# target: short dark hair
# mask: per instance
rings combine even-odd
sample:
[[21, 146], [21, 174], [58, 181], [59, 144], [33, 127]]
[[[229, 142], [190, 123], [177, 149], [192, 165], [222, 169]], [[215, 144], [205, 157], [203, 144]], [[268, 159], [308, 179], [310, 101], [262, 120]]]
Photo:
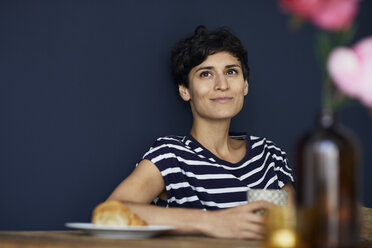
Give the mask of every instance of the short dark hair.
[[177, 85], [183, 85], [189, 88], [189, 80], [188, 75], [192, 68], [200, 64], [210, 55], [220, 52], [228, 52], [239, 60], [241, 64], [244, 79], [248, 81], [249, 73], [247, 51], [243, 46], [240, 40], [228, 29], [224, 27], [209, 31], [206, 27], [201, 25], [195, 29], [194, 34], [176, 43], [172, 50], [171, 57], [172, 74], [174, 81]]

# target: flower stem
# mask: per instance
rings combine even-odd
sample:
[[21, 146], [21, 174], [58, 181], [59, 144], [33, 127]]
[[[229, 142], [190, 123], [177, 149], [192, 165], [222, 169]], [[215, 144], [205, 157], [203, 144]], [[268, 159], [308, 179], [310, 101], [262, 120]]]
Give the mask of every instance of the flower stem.
[[345, 45], [349, 43], [352, 39], [356, 31], [356, 26], [354, 25], [347, 29], [342, 32], [334, 33], [323, 31], [316, 37], [316, 49], [318, 58], [320, 62], [321, 70], [322, 77], [324, 78], [324, 82], [322, 92], [322, 107], [327, 110], [331, 111], [335, 110], [345, 103], [348, 98], [342, 93], [338, 90], [332, 80], [328, 74], [326, 69], [328, 57], [333, 47]]
[[335, 107], [335, 105], [333, 99], [333, 84], [330, 78], [330, 77], [327, 76], [323, 85], [323, 89], [322, 94], [323, 94], [322, 99], [323, 102], [322, 105], [325, 110], [333, 111]]

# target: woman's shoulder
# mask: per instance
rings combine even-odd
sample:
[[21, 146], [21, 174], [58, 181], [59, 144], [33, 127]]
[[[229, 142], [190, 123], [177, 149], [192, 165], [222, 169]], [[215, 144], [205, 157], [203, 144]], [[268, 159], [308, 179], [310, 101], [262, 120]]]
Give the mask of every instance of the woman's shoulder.
[[285, 151], [281, 148], [280, 147], [277, 143], [272, 140], [265, 137], [251, 135], [246, 138], [249, 139], [251, 145], [251, 149], [255, 149], [266, 150], [271, 153], [274, 154], [281, 155], [285, 156], [286, 155]]
[[143, 156], [142, 159], [147, 159], [151, 161], [155, 164], [160, 161], [172, 161], [181, 157], [189, 157], [193, 152], [190, 147], [186, 144], [187, 142], [186, 136], [172, 135], [163, 136], [156, 138], [156, 139], [148, 150]]
[[157, 141], [164, 140], [171, 140], [180, 141], [184, 139], [185, 137], [186, 136], [178, 135], [166, 135], [164, 136], [160, 136], [156, 139]]
[[167, 135], [165, 136], [161, 136], [157, 138], [156, 139], [153, 144], [152, 147], [162, 145], [183, 145], [185, 138], [185, 136], [175, 135]]
[[154, 153], [159, 154], [172, 152], [176, 150], [180, 150], [185, 149], [185, 145], [184, 142], [185, 136], [173, 135], [167, 135], [165, 136], [161, 136], [155, 139], [145, 156], [151, 153]]

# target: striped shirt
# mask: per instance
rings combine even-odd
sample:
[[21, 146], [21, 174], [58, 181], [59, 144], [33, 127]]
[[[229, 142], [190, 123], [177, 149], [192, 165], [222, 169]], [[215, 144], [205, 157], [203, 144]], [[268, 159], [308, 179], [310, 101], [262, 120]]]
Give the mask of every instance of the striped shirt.
[[207, 210], [228, 208], [240, 205], [247, 202], [247, 198], [246, 194], [248, 189], [280, 189], [286, 184], [294, 181], [292, 169], [288, 165], [286, 154], [272, 142], [264, 138], [255, 137], [244, 134], [230, 136], [231, 138], [246, 140], [247, 150], [243, 159], [237, 163], [233, 163], [220, 159], [204, 147], [195, 139], [191, 135], [181, 136], [167, 136], [158, 138], [143, 158], [149, 160], [156, 165], [163, 177], [164, 182], [167, 195], [167, 200], [165, 201], [159, 198], [154, 199], [154, 204], [159, 206], [172, 207], [197, 208]]

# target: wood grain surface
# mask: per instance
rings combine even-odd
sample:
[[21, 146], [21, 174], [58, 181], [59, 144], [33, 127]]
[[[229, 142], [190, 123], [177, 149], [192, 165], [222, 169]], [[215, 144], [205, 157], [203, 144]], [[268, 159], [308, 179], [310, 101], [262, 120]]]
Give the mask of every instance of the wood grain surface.
[[[227, 239], [220, 239], [197, 236], [184, 236], [164, 235], [155, 237], [150, 239], [132, 240], [107, 239], [90, 236], [82, 231], [0, 231], [0, 248], [52, 248], [93, 248], [97, 247], [106, 248], [163, 248], [239, 248], [262, 248], [262, 243], [258, 241]], [[372, 248], [372, 240], [362, 240], [358, 246], [358, 248]]]
[[197, 236], [185, 236], [163, 235], [155, 237], [150, 239], [134, 240], [107, 239], [90, 236], [82, 231], [27, 231], [23, 232], [17, 231], [5, 232], [7, 231], [0, 231], [0, 248], [14, 248], [18, 247], [33, 248], [45, 248], [49, 247], [64, 248], [70, 247], [83, 248], [101, 247], [106, 248], [126, 247], [131, 248], [175, 248], [173, 247], [182, 248], [220, 248], [224, 247], [235, 248], [241, 248], [245, 247], [250, 248], [260, 247], [261, 243], [257, 241], [226, 239], [219, 239]]

